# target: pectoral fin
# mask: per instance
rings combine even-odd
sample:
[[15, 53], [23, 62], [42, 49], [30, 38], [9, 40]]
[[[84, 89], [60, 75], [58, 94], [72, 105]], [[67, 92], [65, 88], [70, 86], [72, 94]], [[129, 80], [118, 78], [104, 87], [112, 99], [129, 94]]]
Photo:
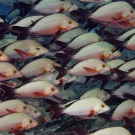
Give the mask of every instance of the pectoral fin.
[[95, 73], [95, 70], [92, 69], [88, 67], [82, 67], [89, 73]]
[[25, 52], [19, 49], [13, 49], [22, 57], [26, 56], [24, 57], [32, 56], [27, 52]]
[[14, 113], [16, 113], [14, 111], [7, 109], [6, 110], [9, 114]]
[[45, 96], [45, 93], [43, 92], [35, 92], [33, 93], [37, 96]]

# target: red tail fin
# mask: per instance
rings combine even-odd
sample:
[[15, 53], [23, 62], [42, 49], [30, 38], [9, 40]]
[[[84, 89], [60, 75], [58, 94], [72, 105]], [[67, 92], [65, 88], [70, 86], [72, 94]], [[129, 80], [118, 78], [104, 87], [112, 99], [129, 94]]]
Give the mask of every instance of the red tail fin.
[[52, 106], [54, 105], [48, 107], [52, 112], [53, 110], [53, 115], [51, 116], [51, 120], [55, 119], [60, 116], [63, 112], [63, 109], [57, 106]]

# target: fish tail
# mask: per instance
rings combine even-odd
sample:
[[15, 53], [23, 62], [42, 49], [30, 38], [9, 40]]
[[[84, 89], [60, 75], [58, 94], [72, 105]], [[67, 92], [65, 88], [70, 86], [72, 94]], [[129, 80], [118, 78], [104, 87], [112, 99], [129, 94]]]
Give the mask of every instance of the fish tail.
[[120, 70], [116, 68], [113, 68], [113, 72], [115, 72], [118, 76], [116, 80], [117, 81], [119, 82], [127, 78], [129, 73], [130, 72], [125, 72]]
[[21, 11], [21, 17], [23, 17], [27, 15], [33, 8], [34, 7], [30, 4], [25, 3], [21, 2], [17, 2], [12, 6], [15, 8], [19, 8]]
[[0, 85], [0, 97], [2, 101], [13, 99], [14, 99], [16, 95], [15, 95], [14, 91], [15, 90], [9, 87], [4, 85]]
[[124, 123], [123, 127], [127, 128], [128, 127], [134, 127], [134, 125], [135, 123], [127, 117], [123, 117]]
[[57, 80], [68, 74], [68, 70], [62, 68], [54, 65], [54, 67], [59, 73], [57, 77], [56, 76], [56, 80]]
[[79, 22], [85, 20], [83, 19], [88, 19], [90, 15], [87, 13], [83, 11], [78, 10], [74, 10], [70, 12], [71, 15], [77, 17]]
[[72, 59], [72, 55], [67, 55], [63, 53], [57, 53], [56, 52], [55, 57], [59, 58], [63, 60], [62, 65], [62, 67], [65, 67]]
[[124, 48], [125, 44], [125, 42], [124, 41], [120, 41], [115, 39], [108, 39], [107, 42], [117, 47], [115, 48], [117, 49]]
[[57, 106], [54, 106], [52, 105], [48, 107], [53, 113], [52, 117], [51, 115], [51, 120], [53, 120], [57, 118], [63, 113], [63, 109]]
[[108, 38], [106, 39], [116, 39], [117, 38], [116, 35], [115, 35], [112, 33], [108, 31], [104, 30], [103, 32], [102, 30], [102, 34], [106, 37]]
[[10, 25], [6, 24], [7, 23], [0, 22], [0, 32], [4, 32], [10, 30]]
[[60, 51], [61, 49], [62, 51], [62, 49], [67, 47], [68, 45], [68, 43], [60, 41], [55, 41], [55, 44], [61, 47]]
[[29, 33], [29, 28], [27, 27], [13, 26], [12, 25], [11, 29], [16, 32], [18, 33], [18, 34], [17, 40], [22, 40], [26, 39]]
[[73, 126], [72, 129], [74, 131], [78, 134], [76, 135], [88, 135], [85, 131], [80, 128], [76, 126]]

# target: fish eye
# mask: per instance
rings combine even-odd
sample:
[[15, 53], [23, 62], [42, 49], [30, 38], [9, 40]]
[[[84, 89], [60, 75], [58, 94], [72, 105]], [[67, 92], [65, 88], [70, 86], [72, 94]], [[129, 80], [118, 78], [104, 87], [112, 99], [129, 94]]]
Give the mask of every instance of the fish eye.
[[70, 5], [73, 5], [73, 2], [70, 2]]
[[35, 111], [34, 109], [34, 113], [37, 113], [36, 109]]
[[13, 74], [16, 74], [18, 72], [15, 70], [13, 70]]
[[51, 90], [52, 91], [56, 90], [52, 87]]
[[103, 69], [105, 67], [107, 66], [104, 64], [102, 64]]
[[30, 118], [29, 121], [31, 124], [33, 122]]
[[68, 23], [71, 24], [73, 22], [70, 20], [68, 20]]
[[37, 45], [36, 50], [40, 50], [40, 46], [38, 46]]
[[26, 110], [26, 106], [23, 106], [23, 109]]
[[102, 107], [100, 108], [104, 108], [105, 107], [104, 104], [99, 105]]
[[107, 95], [106, 91], [104, 94], [107, 96]]
[[0, 58], [2, 55], [2, 53], [0, 53]]
[[129, 11], [132, 13], [135, 11], [132, 9]]

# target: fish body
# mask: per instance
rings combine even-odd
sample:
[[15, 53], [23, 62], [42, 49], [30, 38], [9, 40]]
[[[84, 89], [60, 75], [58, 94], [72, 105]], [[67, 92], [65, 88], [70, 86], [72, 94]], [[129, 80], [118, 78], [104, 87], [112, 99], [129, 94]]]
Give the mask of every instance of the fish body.
[[48, 52], [48, 50], [42, 46], [37, 42], [34, 40], [26, 39], [28, 40], [23, 40], [12, 43], [4, 48], [4, 50], [3, 50], [6, 55], [11, 59], [17, 59], [26, 58], [35, 57], [41, 55], [42, 55]]
[[[81, 116], [79, 115], [83, 116], [82, 115], [90, 117], [96, 114], [97, 114], [108, 111], [110, 109], [109, 106], [107, 106], [104, 102], [99, 99], [95, 98], [85, 98], [87, 99], [82, 99], [75, 102], [68, 107], [60, 111], [62, 112], [59, 114], [63, 113], [70, 114], [68, 115]], [[56, 108], [55, 108], [52, 106], [50, 106], [49, 109], [50, 109], [54, 112], [54, 116], [53, 114], [52, 119], [54, 118], [56, 110]], [[58, 111], [59, 109], [57, 107]]]
[[126, 117], [130, 118], [134, 116], [135, 106], [135, 101], [131, 100], [127, 100], [123, 102], [119, 105], [117, 107], [113, 113], [111, 119], [117, 121], [122, 120], [122, 117]]
[[9, 115], [7, 114], [14, 113], [19, 113], [20, 112], [29, 113], [31, 110], [26, 104], [19, 100], [7, 100], [9, 101], [1, 102], [0, 105], [0, 116]]
[[80, 62], [73, 67], [73, 68], [68, 71], [69, 74], [77, 76], [92, 76], [98, 74], [107, 74], [108, 72], [109, 70], [110, 72], [110, 67], [105, 64], [105, 63], [100, 60], [96, 59], [90, 59], [88, 60], [87, 60]]
[[[97, 21], [101, 21], [101, 23], [104, 19], [105, 22], [119, 22], [130, 19], [134, 18], [134, 14], [135, 14], [134, 10], [132, 6], [126, 2], [122, 1], [116, 1], [118, 2], [113, 2], [100, 7], [101, 8], [97, 9], [91, 16], [88, 17], [90, 18]], [[122, 8], [119, 8], [120, 7]], [[106, 12], [107, 11], [109, 12]]]
[[44, 0], [40, 2], [32, 8], [33, 10], [34, 11], [40, 13], [44, 13], [49, 14], [53, 13], [64, 12], [68, 11], [77, 10], [78, 8], [72, 1], [68, 1], [64, 0], [66, 1], [56, 0]]
[[108, 99], [112, 96], [103, 90], [98, 89], [100, 88], [95, 88], [93, 89], [88, 91], [82, 95], [79, 99], [89, 98], [94, 97], [99, 99], [103, 101], [109, 100]]
[[20, 71], [22, 74], [22, 75], [26, 77], [31, 76], [37, 76], [43, 73], [53, 72], [55, 70], [53, 66], [53, 65], [60, 66], [59, 64], [54, 61], [53, 61], [50, 59], [45, 58], [42, 58], [35, 60], [24, 66]]
[[82, 34], [86, 33], [83, 29], [79, 28], [74, 28], [76, 29], [73, 29], [62, 34], [57, 38], [57, 41], [65, 42], [68, 43], [69, 42], [74, 38]]
[[24, 85], [19, 88], [15, 89], [14, 92], [16, 94], [22, 96], [20, 97], [24, 97], [27, 98], [25, 97], [34, 98], [39, 98], [47, 96], [51, 96], [59, 93], [59, 90], [53, 85], [47, 81], [34, 81], [36, 82], [31, 82]]
[[12, 113], [14, 114], [10, 114], [0, 118], [0, 131], [9, 131], [13, 128], [14, 129], [24, 130], [36, 127], [38, 124], [37, 122], [28, 115], [24, 113]]
[[116, 60], [112, 60], [105, 63], [112, 68], [117, 68], [119, 66], [124, 64], [126, 62], [120, 59], [114, 59]]

